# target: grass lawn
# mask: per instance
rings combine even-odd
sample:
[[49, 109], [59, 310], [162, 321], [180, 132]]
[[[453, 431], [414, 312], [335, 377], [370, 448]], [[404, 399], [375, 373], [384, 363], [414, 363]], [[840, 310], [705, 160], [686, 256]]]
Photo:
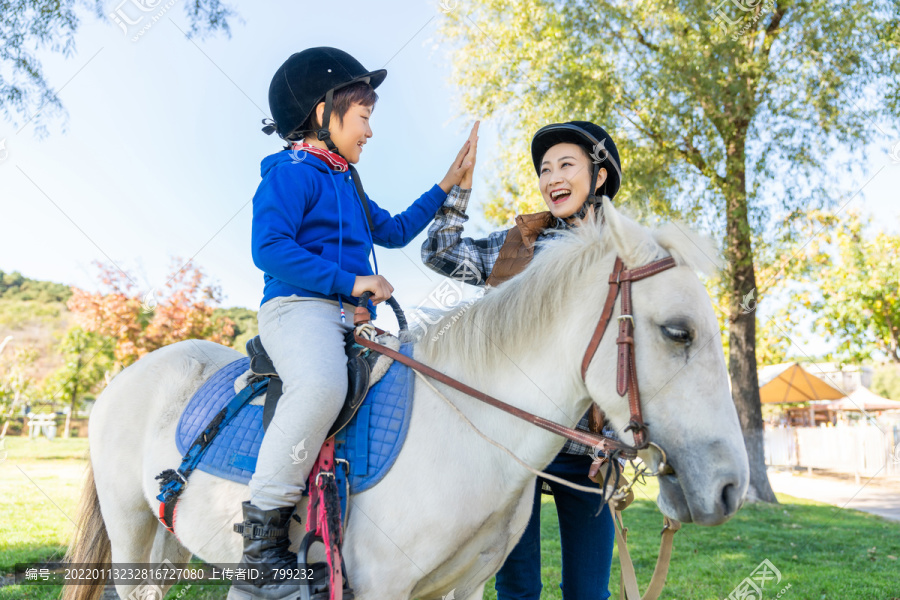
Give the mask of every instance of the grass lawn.
[[[675, 550], [663, 599], [723, 599], [766, 558], [781, 572], [781, 582], [766, 585], [764, 599], [771, 599], [790, 584], [780, 598], [799, 600], [900, 600], [900, 525], [872, 515], [779, 495], [780, 505], [747, 505], [727, 524], [713, 529], [687, 525], [675, 536]], [[86, 439], [61, 440], [7, 438], [5, 442], [6, 459], [0, 449], [0, 576], [9, 575], [16, 563], [60, 559], [74, 527], [72, 523], [83, 474]], [[652, 501], [657, 491], [653, 479], [637, 491], [638, 500], [624, 513], [629, 532], [629, 546], [642, 587], [647, 585], [655, 563], [662, 518]], [[542, 514], [544, 599], [560, 599], [560, 565], [555, 506], [546, 496]], [[59, 586], [0, 586], [0, 600], [25, 599], [46, 600], [59, 598]], [[228, 590], [223, 586], [182, 586], [173, 587], [166, 599], [209, 600], [224, 598]], [[611, 588], [614, 597], [618, 597], [618, 561], [614, 561]], [[495, 600], [492, 581], [484, 598]]]

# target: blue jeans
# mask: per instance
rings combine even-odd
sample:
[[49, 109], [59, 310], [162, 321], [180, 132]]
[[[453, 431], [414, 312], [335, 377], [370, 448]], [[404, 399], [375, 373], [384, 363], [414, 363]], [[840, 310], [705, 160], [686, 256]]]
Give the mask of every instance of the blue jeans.
[[[564, 600], [605, 600], [610, 597], [609, 582], [615, 533], [613, 521], [608, 506], [603, 504], [601, 514], [600, 496], [571, 489], [549, 480], [558, 513], [562, 558], [562, 580], [560, 585]], [[542, 587], [541, 576], [540, 528], [541, 490], [543, 479], [539, 478], [536, 485], [532, 515], [522, 537], [496, 576], [495, 586], [498, 600], [539, 600]], [[586, 476], [592, 460], [589, 456], [560, 453], [544, 471], [579, 485], [598, 486]]]

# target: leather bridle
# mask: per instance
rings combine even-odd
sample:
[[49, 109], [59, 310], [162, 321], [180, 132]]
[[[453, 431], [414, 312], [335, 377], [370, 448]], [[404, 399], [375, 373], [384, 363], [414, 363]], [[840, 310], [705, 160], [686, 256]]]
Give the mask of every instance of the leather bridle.
[[634, 345], [634, 318], [631, 299], [631, 283], [647, 278], [676, 266], [675, 258], [667, 257], [633, 269], [625, 269], [622, 259], [617, 256], [612, 273], [609, 277], [609, 289], [604, 308], [582, 361], [581, 371], [582, 381], [586, 376], [586, 372], [610, 322], [616, 301], [621, 287], [621, 310], [618, 319], [619, 323], [617, 369], [617, 393], [623, 398], [627, 392], [629, 398], [630, 420], [624, 431], [634, 431], [635, 449], [639, 450], [647, 447], [649, 443], [647, 430], [648, 424], [643, 421], [640, 393], [637, 378]]
[[[655, 473], [650, 473], [645, 465], [638, 471], [630, 483], [617, 490], [619, 466], [616, 460], [610, 460], [611, 472], [616, 473], [612, 495], [605, 497], [607, 483], [602, 484], [604, 498], [614, 515], [619, 556], [622, 565], [621, 598], [651, 600], [658, 598], [665, 584], [672, 548], [674, 534], [682, 527], [679, 522], [665, 516], [660, 545], [660, 553], [647, 592], [641, 597], [632, 561], [627, 550], [626, 539], [627, 530], [623, 525], [621, 512], [612, 502], [618, 495], [625, 495], [643, 474], [658, 475], [674, 473], [668, 465], [665, 452], [657, 445], [649, 441], [648, 424], [643, 419], [640, 394], [637, 379], [634, 344], [634, 317], [631, 299], [631, 283], [647, 278], [676, 266], [675, 260], [670, 256], [633, 269], [626, 269], [618, 256], [608, 280], [609, 289], [602, 313], [583, 357], [581, 368], [582, 381], [611, 320], [617, 298], [621, 292], [621, 306], [617, 342], [617, 393], [623, 397], [628, 393], [630, 418], [625, 431], [633, 431], [635, 445], [631, 446], [619, 440], [566, 427], [510, 405], [470, 387], [413, 359], [360, 335], [360, 328], [353, 334], [357, 343], [386, 355], [428, 376], [546, 430], [551, 431], [568, 439], [587, 444], [606, 454], [605, 458], [595, 458], [594, 464], [616, 457], [635, 459], [639, 451], [651, 447], [659, 453]], [[357, 308], [354, 323], [368, 323], [367, 297]], [[403, 311], [398, 311], [399, 322]]]
[[[542, 428], [574, 441], [588, 445], [608, 454], [612, 451], [625, 458], [636, 458], [637, 451], [649, 447], [647, 424], [643, 421], [634, 355], [634, 322], [631, 299], [631, 283], [651, 276], [676, 266], [675, 260], [670, 256], [634, 269], [625, 269], [622, 260], [617, 257], [612, 272], [609, 277], [609, 290], [603, 311], [582, 360], [581, 373], [583, 379], [599, 344], [609, 324], [620, 289], [622, 297], [619, 324], [617, 371], [617, 391], [620, 396], [629, 395], [630, 419], [625, 431], [634, 431], [635, 446], [604, 436], [563, 426], [503, 402], [471, 387], [401, 353], [359, 335], [359, 329], [354, 335], [355, 341], [361, 345], [386, 355], [414, 369], [455, 389]], [[354, 321], [357, 325], [367, 323], [370, 317], [367, 305], [368, 297], [365, 292], [357, 307]]]

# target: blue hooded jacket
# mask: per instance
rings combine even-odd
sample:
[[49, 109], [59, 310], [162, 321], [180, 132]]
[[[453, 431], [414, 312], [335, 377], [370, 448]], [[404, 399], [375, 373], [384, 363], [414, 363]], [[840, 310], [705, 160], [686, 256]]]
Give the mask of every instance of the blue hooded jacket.
[[358, 303], [351, 293], [357, 276], [374, 274], [368, 259], [374, 243], [388, 248], [404, 247], [428, 225], [445, 199], [447, 194], [436, 184], [400, 215], [394, 216], [368, 199], [374, 228], [370, 234], [363, 208], [350, 173], [333, 171], [325, 162], [311, 154], [298, 153], [304, 159], [298, 163], [286, 149], [263, 159], [261, 166], [262, 180], [253, 199], [253, 210], [251, 244], [254, 264], [264, 272], [264, 295], [261, 305], [275, 297], [296, 295]]

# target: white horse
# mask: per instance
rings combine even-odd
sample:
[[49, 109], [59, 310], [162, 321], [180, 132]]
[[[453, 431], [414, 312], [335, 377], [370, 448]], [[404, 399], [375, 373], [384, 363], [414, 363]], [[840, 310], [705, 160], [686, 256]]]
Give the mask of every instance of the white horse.
[[[707, 293], [694, 271], [712, 265], [713, 250], [707, 242], [671, 224], [651, 232], [618, 213], [609, 202], [604, 202], [605, 225], [590, 221], [550, 243], [519, 276], [489, 292], [462, 312], [448, 312], [415, 346], [414, 357], [470, 385], [525, 410], [572, 427], [595, 401], [620, 432], [629, 420], [628, 400], [616, 394], [615, 327], [606, 333], [582, 382], [581, 361], [601, 311], [616, 254], [630, 269], [671, 254], [679, 266], [633, 284], [637, 373], [650, 440], [666, 449], [674, 474], [662, 476], [658, 504], [663, 513], [680, 521], [711, 525], [723, 523], [738, 511], [748, 486], [748, 461], [728, 383], [718, 325]], [[530, 516], [535, 476], [478, 435], [445, 402], [417, 378], [408, 436], [392, 469], [375, 487], [351, 497], [344, 546], [347, 572], [358, 599], [439, 599], [453, 591], [458, 599], [480, 600], [486, 581], [497, 572], [520, 537]], [[152, 352], [118, 374], [98, 399], [90, 423], [90, 472], [81, 507], [80, 533], [70, 550], [70, 560], [81, 563], [186, 563], [193, 554], [210, 564], [239, 563], [243, 538], [231, 529], [240, 518], [240, 502], [251, 499], [248, 486], [195, 470], [180, 499], [174, 537], [158, 521], [157, 474], [180, 463], [174, 435], [179, 417], [192, 395], [217, 369], [241, 356], [237, 351], [208, 341], [188, 340]], [[536, 469], [547, 467], [566, 441], [439, 383], [438, 387], [475, 426]], [[66, 598], [95, 599], [101, 588], [66, 586]], [[294, 549], [304, 531], [295, 522], [290, 530]], [[135, 586], [119, 585], [116, 592], [125, 599]]]

